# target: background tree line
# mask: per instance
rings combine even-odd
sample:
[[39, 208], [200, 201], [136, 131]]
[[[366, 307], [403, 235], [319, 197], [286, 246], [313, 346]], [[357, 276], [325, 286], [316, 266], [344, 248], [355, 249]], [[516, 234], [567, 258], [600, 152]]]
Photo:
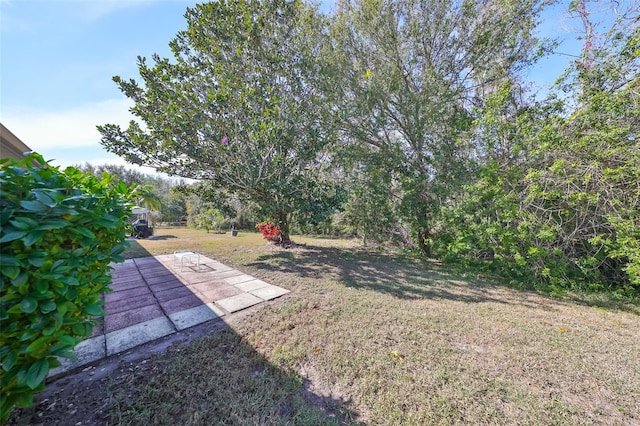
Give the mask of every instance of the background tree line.
[[640, 287], [639, 174], [640, 154], [638, 136], [640, 39], [638, 6], [633, 2], [611, 2], [602, 20], [591, 16], [595, 3], [583, 0], [567, 2], [563, 5], [583, 28], [583, 49], [542, 100], [528, 91], [527, 71], [538, 59], [555, 51], [556, 43], [535, 37], [541, 14], [551, 2], [532, 0], [475, 1], [413, 0], [343, 0], [332, 15], [321, 14], [315, 6], [299, 1], [245, 1], [204, 3], [186, 11], [187, 28], [170, 42], [174, 58], [139, 58], [140, 81], [113, 77], [123, 93], [134, 101], [133, 113], [137, 120], [124, 129], [114, 125], [99, 126], [104, 147], [135, 164], [150, 165], [167, 174], [199, 180], [200, 206], [191, 205], [192, 212], [214, 210], [228, 217], [241, 210], [249, 221], [270, 220], [280, 226], [287, 240], [290, 231], [354, 233], [368, 241], [396, 241], [428, 256], [466, 262], [504, 275], [517, 282], [560, 288], [608, 287], [631, 293]]

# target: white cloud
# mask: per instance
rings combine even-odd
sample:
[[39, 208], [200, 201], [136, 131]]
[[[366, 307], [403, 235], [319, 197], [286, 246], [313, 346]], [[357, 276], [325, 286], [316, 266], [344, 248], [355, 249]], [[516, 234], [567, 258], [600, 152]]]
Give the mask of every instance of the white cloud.
[[8, 108], [3, 105], [2, 121], [5, 126], [33, 150], [38, 151], [49, 148], [65, 148], [98, 146], [101, 138], [100, 134], [96, 128], [97, 125], [116, 124], [126, 128], [133, 117], [129, 112], [129, 108], [134, 105], [130, 100], [124, 98], [103, 101], [63, 110], [43, 110], [27, 108]]
[[103, 101], [63, 110], [39, 110], [28, 108], [7, 108], [3, 106], [0, 121], [16, 136], [34, 151], [39, 153], [54, 166], [64, 167], [88, 163], [94, 165], [113, 164], [136, 170], [141, 173], [168, 178], [164, 173], [158, 173], [154, 168], [129, 164], [124, 159], [106, 151], [100, 143], [101, 136], [95, 126], [106, 124], [115, 124], [125, 128], [133, 117], [128, 110], [133, 104], [129, 99], [123, 98]]

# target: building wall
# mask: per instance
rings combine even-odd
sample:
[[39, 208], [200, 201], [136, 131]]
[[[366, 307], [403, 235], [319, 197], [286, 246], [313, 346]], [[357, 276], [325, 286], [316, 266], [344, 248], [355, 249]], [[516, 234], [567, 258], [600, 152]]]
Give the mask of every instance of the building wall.
[[10, 158], [19, 159], [23, 157], [24, 153], [33, 151], [1, 123], [0, 124], [0, 158]]

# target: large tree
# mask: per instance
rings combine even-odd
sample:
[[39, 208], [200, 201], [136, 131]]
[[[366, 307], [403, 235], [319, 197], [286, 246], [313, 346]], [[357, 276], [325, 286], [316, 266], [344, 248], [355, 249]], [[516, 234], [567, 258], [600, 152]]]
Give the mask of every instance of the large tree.
[[319, 55], [319, 39], [323, 33], [324, 18], [314, 8], [299, 1], [273, 0], [266, 1], [250, 0], [228, 1], [222, 0], [186, 9], [187, 27], [170, 44], [175, 61], [154, 55], [151, 67], [144, 58], [137, 58], [141, 82], [114, 77], [121, 91], [135, 102], [132, 112], [137, 119], [126, 130], [111, 124], [99, 127], [104, 147], [133, 163], [148, 165], [168, 174], [201, 180], [257, 204], [264, 219], [275, 221], [282, 231], [287, 242], [291, 217], [310, 199], [322, 197], [327, 187], [321, 183], [321, 154], [330, 140], [330, 136], [322, 125], [325, 103], [316, 87], [316, 80], [321, 70]]
[[490, 252], [493, 265], [517, 280], [548, 283], [552, 290], [577, 286], [607, 286], [630, 291], [640, 285], [640, 143], [638, 136], [640, 125], [640, 25], [640, 7], [634, 2], [592, 2], [580, 0], [571, 2], [568, 10], [583, 27], [581, 36], [583, 46], [546, 100], [524, 106], [516, 100], [518, 92], [513, 85], [506, 85], [484, 100], [487, 107], [478, 121], [477, 134], [486, 141], [481, 171], [478, 177], [448, 212], [448, 247], [440, 246], [451, 254], [478, 256]]
[[554, 100], [562, 107], [540, 139], [541, 143], [529, 181], [527, 197], [539, 222], [543, 222], [553, 230], [553, 245], [569, 264], [578, 268], [581, 277], [613, 287], [622, 287], [630, 283], [640, 289], [640, 139], [640, 6], [635, 2], [607, 2], [572, 1], [568, 9], [583, 26], [583, 46], [579, 58], [573, 62], [559, 83], [560, 92]]
[[541, 2], [533, 0], [478, 1], [474, 0], [355, 0], [342, 2], [332, 26], [333, 43], [327, 55], [333, 65], [333, 80], [326, 86], [335, 96], [336, 110], [340, 112], [339, 128], [346, 144], [357, 151], [368, 150], [368, 156], [378, 156], [401, 189], [398, 210], [403, 221], [411, 227], [416, 243], [428, 255], [430, 251], [431, 234], [439, 209], [451, 199], [456, 188], [473, 177], [474, 165], [482, 148], [473, 136], [474, 122], [484, 105], [484, 97], [506, 82], [516, 79], [520, 70], [533, 60], [537, 40], [532, 36]]

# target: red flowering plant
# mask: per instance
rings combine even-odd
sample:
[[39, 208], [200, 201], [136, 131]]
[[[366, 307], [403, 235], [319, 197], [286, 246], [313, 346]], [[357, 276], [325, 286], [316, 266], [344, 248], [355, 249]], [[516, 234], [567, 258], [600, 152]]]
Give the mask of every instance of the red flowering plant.
[[264, 239], [278, 243], [282, 243], [282, 233], [279, 227], [273, 223], [267, 222], [262, 222], [256, 226], [258, 230], [262, 233]]

